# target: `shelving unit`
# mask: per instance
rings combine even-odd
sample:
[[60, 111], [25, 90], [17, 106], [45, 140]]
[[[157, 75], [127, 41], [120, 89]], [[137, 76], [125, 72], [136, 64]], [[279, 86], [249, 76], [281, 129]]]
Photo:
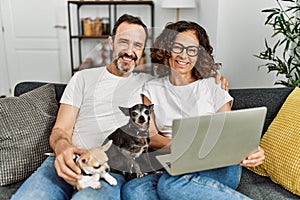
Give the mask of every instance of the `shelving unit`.
[[[93, 36], [87, 36], [80, 33], [81, 27], [81, 21], [80, 10], [82, 6], [91, 5], [98, 6], [102, 5], [107, 6], [108, 17], [110, 24], [110, 32], [114, 24], [118, 17], [118, 6], [121, 5], [129, 6], [136, 5], [141, 5], [144, 10], [146, 5], [150, 9], [150, 13], [151, 27], [154, 27], [154, 4], [152, 0], [142, 0], [136, 1], [138, 0], [132, 1], [127, 0], [119, 1], [108, 1], [96, 0], [92, 1], [80, 0], [71, 0], [67, 2], [68, 13], [69, 35], [70, 46], [71, 68], [73, 75], [77, 71], [79, 66], [75, 66], [75, 61], [77, 58], [77, 63], [81, 64], [83, 61], [82, 47], [84, 40], [97, 39], [103, 40], [107, 39], [109, 35]], [[152, 70], [144, 70], [142, 69], [137, 71], [143, 71], [147, 73], [152, 73]], [[78, 48], [76, 53], [74, 48], [76, 48], [74, 44], [75, 40], [77, 43]], [[72, 27], [74, 20], [76, 20], [75, 25], [77, 22], [77, 27]], [[72, 12], [71, 5], [76, 7]], [[103, 9], [105, 8], [100, 8]]]

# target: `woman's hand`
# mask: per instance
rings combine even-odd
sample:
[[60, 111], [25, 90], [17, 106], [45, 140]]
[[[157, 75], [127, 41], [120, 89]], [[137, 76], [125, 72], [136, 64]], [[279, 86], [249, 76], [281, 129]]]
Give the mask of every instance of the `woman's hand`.
[[261, 147], [257, 147], [259, 148], [253, 153], [244, 159], [240, 164], [241, 166], [248, 167], [255, 167], [263, 163], [263, 162], [265, 158], [264, 151]]

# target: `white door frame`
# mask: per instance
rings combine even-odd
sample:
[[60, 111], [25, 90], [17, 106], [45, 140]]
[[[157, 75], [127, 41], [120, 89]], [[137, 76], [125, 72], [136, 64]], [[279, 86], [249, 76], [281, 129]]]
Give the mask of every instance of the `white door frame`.
[[[9, 76], [8, 72], [6, 56], [5, 49], [5, 44], [4, 40], [5, 40], [3, 32], [4, 30], [5, 32], [2, 21], [2, 17], [0, 15], [0, 29], [1, 27], [0, 34], [0, 95], [12, 96], [11, 92], [12, 90], [13, 89], [9, 88], [10, 83], [9, 82]], [[1, 9], [1, 0], [0, 2], [0, 11]]]

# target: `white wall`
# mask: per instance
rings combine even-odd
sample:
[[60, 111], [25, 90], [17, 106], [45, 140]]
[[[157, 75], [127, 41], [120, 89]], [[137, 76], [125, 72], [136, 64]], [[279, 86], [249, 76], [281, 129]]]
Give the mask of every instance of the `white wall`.
[[250, 1], [246, 0], [227, 0], [225, 1], [219, 1], [218, 21], [217, 28], [216, 58], [223, 63], [222, 73], [229, 79], [232, 88], [259, 87], [272, 87], [276, 78], [274, 73], [267, 74], [267, 69], [262, 67], [258, 71], [258, 66], [265, 62], [252, 55], [257, 54], [264, 49], [264, 38], [269, 38], [272, 33], [270, 28], [265, 26], [264, 22], [267, 16], [260, 11], [266, 8], [270, 8], [270, 6], [275, 5], [275, 0], [273, 3], [269, 0], [254, 0]]
[[[264, 23], [266, 16], [260, 10], [276, 6], [276, 0], [196, 0], [197, 8], [193, 9], [180, 9], [180, 19], [188, 20], [198, 22], [207, 30], [211, 43], [214, 48], [214, 54], [217, 61], [223, 64], [221, 72], [229, 81], [231, 88], [266, 87], [273, 87], [276, 79], [274, 73], [267, 74], [267, 70], [262, 68], [257, 72], [257, 68], [263, 62], [253, 56], [264, 49], [264, 38], [269, 38], [271, 34], [270, 28], [266, 27]], [[171, 21], [174, 22], [176, 18], [176, 10], [172, 9], [160, 8], [161, 0], [154, 0], [155, 4], [155, 26], [156, 30], [162, 30], [166, 23]], [[5, 64], [5, 54], [3, 46], [3, 35], [1, 31], [0, 36], [0, 93], [7, 93], [7, 80]], [[125, 8], [119, 12], [127, 12], [136, 15], [140, 15], [145, 21], [148, 26], [150, 25], [148, 14], [138, 9], [131, 9]]]
[[[210, 38], [211, 43], [214, 49], [214, 53], [216, 61], [221, 62], [222, 66], [221, 73], [229, 80], [230, 88], [268, 87], [274, 87], [274, 83], [277, 79], [274, 73], [267, 74], [267, 68], [258, 68], [263, 62], [252, 55], [257, 54], [264, 49], [264, 38], [269, 38], [272, 33], [270, 28], [264, 25], [266, 15], [260, 11], [266, 8], [270, 8], [276, 6], [276, 1], [264, 0], [213, 0], [209, 1], [205, 0], [196, 0], [197, 4], [197, 9], [183, 9], [180, 14], [180, 19], [186, 19], [197, 22], [205, 28]], [[161, 13], [156, 18], [157, 26], [163, 26], [168, 21], [174, 21], [175, 17], [175, 10], [169, 9], [162, 9], [157, 4], [156, 13]], [[162, 17], [161, 12], [168, 16]]]

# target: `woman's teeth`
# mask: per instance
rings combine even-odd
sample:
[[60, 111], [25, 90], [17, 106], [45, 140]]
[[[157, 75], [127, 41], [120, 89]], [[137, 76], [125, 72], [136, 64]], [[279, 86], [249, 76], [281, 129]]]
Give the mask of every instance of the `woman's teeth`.
[[187, 62], [177, 61], [177, 63], [181, 65], [185, 65], [189, 63]]

